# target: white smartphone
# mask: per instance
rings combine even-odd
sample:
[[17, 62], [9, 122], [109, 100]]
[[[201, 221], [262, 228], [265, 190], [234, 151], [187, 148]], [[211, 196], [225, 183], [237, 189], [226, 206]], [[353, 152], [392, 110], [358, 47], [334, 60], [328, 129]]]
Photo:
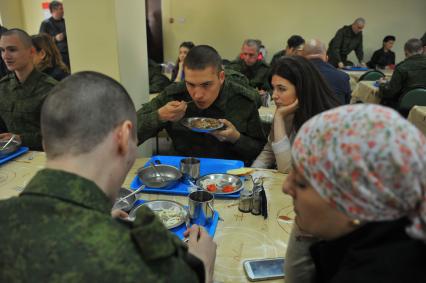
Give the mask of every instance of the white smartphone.
[[285, 276], [284, 271], [284, 257], [279, 257], [277, 258], [254, 259], [243, 261], [243, 265], [248, 278], [251, 281], [258, 281], [270, 279], [282, 278]]

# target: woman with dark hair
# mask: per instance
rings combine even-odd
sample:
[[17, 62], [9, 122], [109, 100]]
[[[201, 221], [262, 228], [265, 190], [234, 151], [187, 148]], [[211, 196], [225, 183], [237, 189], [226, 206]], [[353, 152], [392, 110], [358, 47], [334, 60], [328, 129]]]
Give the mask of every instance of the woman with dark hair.
[[33, 60], [35, 67], [40, 71], [44, 73], [49, 75], [58, 81], [62, 80], [70, 74], [68, 68], [63, 61], [60, 53], [51, 36], [45, 33], [40, 33], [32, 36], [32, 43], [36, 51]]
[[394, 44], [395, 40], [395, 36], [389, 35], [383, 39], [383, 44], [382, 48], [379, 49], [374, 52], [372, 57], [371, 60], [367, 63], [367, 67], [375, 69], [377, 67], [383, 69], [387, 68], [386, 67], [395, 65], [395, 53], [391, 50]]
[[286, 56], [279, 59], [272, 68], [271, 73], [271, 84], [273, 87], [273, 92], [272, 97], [276, 105], [276, 109], [270, 134], [267, 143], [262, 151], [252, 165], [252, 167], [263, 168], [271, 168], [276, 164], [278, 170], [282, 172], [287, 172], [291, 164], [290, 148], [295, 135], [304, 122], [316, 114], [340, 105], [340, 102], [328, 86], [314, 65], [308, 60], [299, 56]]
[[183, 64], [184, 60], [189, 51], [190, 50], [195, 46], [193, 42], [188, 41], [186, 42], [182, 42], [179, 47], [179, 54], [174, 68], [172, 71], [171, 82], [176, 82], [183, 81], [185, 76], [184, 77]]

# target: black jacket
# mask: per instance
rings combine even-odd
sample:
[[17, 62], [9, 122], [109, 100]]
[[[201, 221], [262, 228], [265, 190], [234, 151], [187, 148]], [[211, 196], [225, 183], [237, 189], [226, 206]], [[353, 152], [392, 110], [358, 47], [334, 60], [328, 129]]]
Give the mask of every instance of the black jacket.
[[395, 54], [394, 52], [390, 50], [386, 53], [383, 48], [380, 49], [375, 51], [371, 59], [367, 64], [368, 67], [374, 69], [377, 67], [384, 69], [386, 66], [395, 64]]

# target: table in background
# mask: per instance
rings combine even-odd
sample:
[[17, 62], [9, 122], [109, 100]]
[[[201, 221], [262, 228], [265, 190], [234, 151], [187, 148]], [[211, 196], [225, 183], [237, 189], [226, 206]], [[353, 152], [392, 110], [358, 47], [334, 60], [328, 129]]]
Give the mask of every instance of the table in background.
[[[286, 175], [279, 173], [275, 170], [258, 169], [255, 174], [264, 177], [264, 186], [268, 200], [269, 216], [265, 221], [262, 216], [256, 216], [249, 213], [241, 213], [238, 209], [238, 200], [231, 200], [215, 199], [214, 207], [225, 221], [219, 221], [214, 239], [218, 246], [214, 277], [216, 282], [249, 282], [246, 278], [242, 264], [245, 259], [279, 257], [284, 257], [290, 231], [292, 227], [294, 215], [291, 197], [282, 194], [281, 187]], [[0, 200], [18, 195], [38, 170], [44, 168], [46, 158], [44, 152], [30, 152], [0, 166]], [[160, 199], [173, 200], [187, 205], [187, 197], [156, 194], [142, 194], [142, 199], [153, 200]], [[136, 173], [137, 169], [147, 162], [149, 158], [138, 158], [125, 180], [124, 186], [128, 188]], [[267, 282], [283, 282], [281, 279]]]
[[[343, 71], [349, 75], [350, 79], [350, 84], [351, 90], [353, 90], [354, 91], [358, 83], [361, 76], [367, 72], [373, 70], [361, 71], [356, 71], [344, 70], [343, 68], [342, 72]], [[390, 80], [392, 76], [394, 70], [388, 69], [384, 70], [377, 70], [385, 74], [385, 76], [386, 80]]]
[[357, 101], [361, 101], [364, 103], [372, 103], [379, 104], [381, 99], [378, 95], [379, 88], [375, 86], [375, 81], [360, 81], [356, 86], [351, 95], [352, 96], [351, 101], [351, 103], [356, 103]]
[[408, 120], [412, 123], [426, 136], [426, 106], [414, 106], [410, 111], [408, 116]]

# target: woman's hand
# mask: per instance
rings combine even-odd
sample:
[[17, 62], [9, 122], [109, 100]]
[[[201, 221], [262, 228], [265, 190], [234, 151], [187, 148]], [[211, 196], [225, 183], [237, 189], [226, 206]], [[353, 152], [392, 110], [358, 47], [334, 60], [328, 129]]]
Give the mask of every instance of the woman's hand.
[[296, 99], [293, 103], [286, 106], [278, 106], [275, 112], [275, 116], [277, 116], [283, 119], [287, 117], [289, 115], [295, 113], [298, 108], [298, 99]]

